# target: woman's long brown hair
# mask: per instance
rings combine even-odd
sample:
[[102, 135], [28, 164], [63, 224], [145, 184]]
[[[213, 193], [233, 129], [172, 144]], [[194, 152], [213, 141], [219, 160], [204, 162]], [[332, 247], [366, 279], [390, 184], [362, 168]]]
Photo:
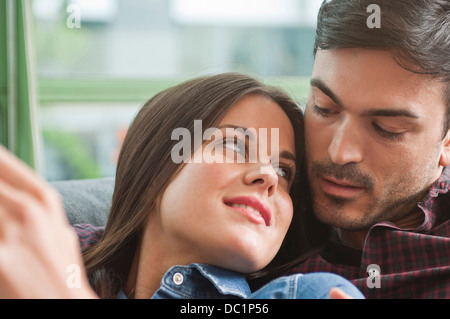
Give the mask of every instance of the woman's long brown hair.
[[289, 117], [294, 128], [299, 175], [291, 190], [294, 206], [294, 217], [287, 235], [278, 254], [264, 275], [270, 274], [270, 268], [278, 268], [318, 245], [311, 234], [317, 234], [316, 227], [321, 227], [312, 217], [304, 166], [303, 116], [298, 106], [283, 91], [265, 85], [251, 77], [235, 73], [227, 73], [218, 75], [203, 77], [188, 81], [163, 91], [149, 100], [141, 109], [130, 126], [120, 152], [115, 179], [115, 187], [112, 200], [112, 206], [103, 237], [99, 243], [88, 250], [83, 255], [91, 285], [101, 298], [115, 298], [126, 282], [134, 255], [138, 247], [141, 233], [149, 214], [153, 209], [157, 199], [176, 175], [182, 164], [176, 164], [171, 159], [171, 150], [178, 141], [172, 140], [171, 135], [175, 128], [187, 128], [194, 137], [194, 120], [202, 120], [203, 130], [210, 127], [216, 127], [225, 114], [239, 99], [248, 94], [261, 94], [279, 104]]

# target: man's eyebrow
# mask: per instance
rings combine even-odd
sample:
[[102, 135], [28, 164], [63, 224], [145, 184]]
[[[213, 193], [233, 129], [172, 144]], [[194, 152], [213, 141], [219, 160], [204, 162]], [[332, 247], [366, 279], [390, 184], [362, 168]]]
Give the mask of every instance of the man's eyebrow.
[[415, 119], [419, 119], [421, 117], [407, 109], [397, 109], [393, 108], [391, 109], [370, 109], [364, 112], [363, 113], [364, 116], [372, 116], [391, 117], [406, 117]]
[[312, 78], [310, 81], [310, 83], [311, 87], [315, 87], [317, 88], [334, 101], [338, 105], [343, 107], [343, 106], [342, 102], [332, 90], [320, 79], [316, 78]]
[[[400, 109], [392, 108], [390, 109], [370, 109], [363, 112], [362, 116], [370, 116], [393, 117], [406, 117], [415, 119], [419, 119], [421, 117], [407, 109], [401, 108]], [[310, 85], [317, 88], [334, 101], [335, 103], [344, 108], [342, 101], [337, 96], [323, 81], [317, 78], [311, 78]]]

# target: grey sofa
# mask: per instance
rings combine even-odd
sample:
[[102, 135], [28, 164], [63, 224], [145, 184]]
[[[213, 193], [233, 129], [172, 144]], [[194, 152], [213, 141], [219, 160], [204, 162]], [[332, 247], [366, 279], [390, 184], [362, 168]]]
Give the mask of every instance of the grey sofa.
[[100, 178], [98, 179], [76, 180], [51, 182], [51, 184], [58, 190], [61, 195], [70, 224], [86, 223], [98, 226], [105, 226], [109, 212], [114, 186], [114, 178]]

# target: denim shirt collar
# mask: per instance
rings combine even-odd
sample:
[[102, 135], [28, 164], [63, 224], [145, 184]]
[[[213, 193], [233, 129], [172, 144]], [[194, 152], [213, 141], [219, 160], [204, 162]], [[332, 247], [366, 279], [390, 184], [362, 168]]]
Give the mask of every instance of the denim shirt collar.
[[[175, 266], [169, 269], [162, 278], [161, 285], [152, 297], [152, 299], [232, 299], [232, 298], [245, 299], [251, 294], [251, 291], [244, 274], [213, 266], [200, 264], [192, 264], [188, 266]], [[117, 298], [122, 299], [127, 298], [122, 291]]]

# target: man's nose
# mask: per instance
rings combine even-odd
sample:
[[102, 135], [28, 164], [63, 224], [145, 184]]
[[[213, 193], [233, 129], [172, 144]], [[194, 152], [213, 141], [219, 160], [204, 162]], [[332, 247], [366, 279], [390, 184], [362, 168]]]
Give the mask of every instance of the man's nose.
[[363, 146], [360, 133], [358, 130], [358, 126], [349, 119], [347, 119], [342, 121], [342, 122], [336, 131], [331, 143], [328, 149], [329, 154], [331, 158], [332, 162], [338, 165], [344, 165], [348, 163], [358, 163], [362, 161], [363, 157]]

